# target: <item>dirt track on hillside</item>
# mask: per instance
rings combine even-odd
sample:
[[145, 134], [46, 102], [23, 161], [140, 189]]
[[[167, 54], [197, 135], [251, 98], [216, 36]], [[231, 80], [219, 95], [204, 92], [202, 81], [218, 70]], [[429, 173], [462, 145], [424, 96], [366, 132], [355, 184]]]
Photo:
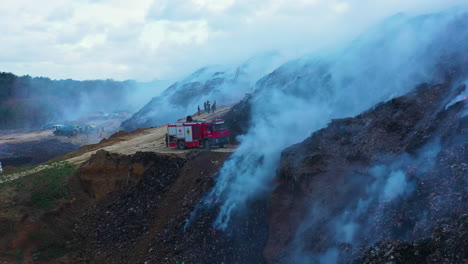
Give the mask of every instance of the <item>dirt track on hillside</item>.
[[[157, 127], [137, 130], [131, 133], [119, 132], [109, 138], [94, 146], [85, 147], [66, 156], [66, 160], [71, 163], [78, 165], [83, 163], [91, 157], [91, 155], [102, 149], [109, 152], [118, 154], [131, 155], [137, 152], [151, 152], [167, 154], [175, 154], [183, 156], [190, 151], [188, 150], [180, 150], [176, 148], [168, 148], [165, 144], [165, 135], [167, 131], [166, 125]], [[222, 117], [226, 113], [230, 110], [231, 107], [223, 107], [214, 113], [203, 113], [200, 115], [193, 115], [193, 119], [203, 119], [210, 120]], [[220, 152], [233, 152], [235, 148], [232, 146], [227, 146], [224, 148], [215, 148], [211, 151]], [[186, 120], [184, 118], [178, 121]]]

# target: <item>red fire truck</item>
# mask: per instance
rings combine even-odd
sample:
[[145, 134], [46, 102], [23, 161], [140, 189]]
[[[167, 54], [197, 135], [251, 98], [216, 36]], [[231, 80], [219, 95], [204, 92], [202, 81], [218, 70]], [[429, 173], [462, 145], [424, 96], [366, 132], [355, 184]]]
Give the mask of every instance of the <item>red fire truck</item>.
[[210, 149], [211, 147], [216, 145], [220, 147], [224, 147], [224, 144], [228, 143], [230, 133], [222, 119], [217, 119], [210, 121], [196, 120], [185, 122], [180, 122], [167, 125], [167, 143], [168, 147], [177, 147], [180, 149], [184, 149], [188, 147], [197, 147], [202, 146], [207, 149]]

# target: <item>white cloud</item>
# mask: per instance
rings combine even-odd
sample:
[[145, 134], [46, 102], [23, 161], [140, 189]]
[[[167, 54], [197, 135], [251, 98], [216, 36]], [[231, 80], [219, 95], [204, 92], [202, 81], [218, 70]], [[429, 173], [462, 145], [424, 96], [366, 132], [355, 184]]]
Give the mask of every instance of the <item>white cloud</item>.
[[208, 64], [226, 64], [239, 63], [257, 53], [269, 50], [279, 50], [291, 56], [298, 56], [318, 49], [335, 45], [354, 36], [371, 24], [385, 17], [400, 11], [424, 12], [452, 6], [461, 2], [454, 0], [416, 0], [412, 1], [394, 0], [255, 0], [153, 0], [45, 0], [41, 1], [19, 0], [3, 0], [0, 9], [0, 24], [2, 39], [0, 43], [0, 71], [10, 71], [15, 73], [56, 78], [73, 78], [80, 79], [103, 78], [147, 80], [157, 78], [179, 78], [198, 68]]
[[163, 45], [169, 43], [174, 46], [191, 45], [200, 45], [205, 43], [214, 32], [211, 31], [205, 21], [181, 21], [173, 22], [165, 20], [166, 21], [156, 21], [145, 24], [139, 40], [144, 45], [142, 46], [152, 52], [157, 51]]
[[348, 3], [346, 2], [337, 2], [339, 3], [334, 3], [332, 6], [332, 8], [335, 12], [340, 14], [348, 11], [350, 7]]

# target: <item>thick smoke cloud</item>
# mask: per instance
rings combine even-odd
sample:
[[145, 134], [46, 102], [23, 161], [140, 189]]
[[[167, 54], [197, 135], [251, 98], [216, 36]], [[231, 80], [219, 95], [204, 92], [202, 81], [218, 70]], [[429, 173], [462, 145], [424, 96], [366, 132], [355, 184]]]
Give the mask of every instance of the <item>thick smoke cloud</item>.
[[[448, 77], [438, 70], [442, 63], [446, 63], [452, 59], [463, 58], [458, 52], [463, 52], [467, 47], [468, 32], [464, 24], [466, 17], [465, 8], [438, 13], [413, 17], [402, 14], [392, 16], [370, 30], [341, 51], [319, 56], [313, 55], [289, 62], [267, 76], [257, 83], [254, 97], [251, 101], [252, 107], [252, 125], [247, 134], [239, 137], [241, 144], [230, 160], [226, 162], [211, 194], [221, 206], [215, 227], [223, 229], [228, 227], [233, 214], [244, 207], [248, 201], [271, 190], [271, 183], [280, 159], [281, 150], [292, 144], [300, 142], [313, 132], [325, 126], [331, 119], [355, 115], [376, 104], [407, 92], [421, 82], [441, 83]], [[390, 189], [396, 184], [403, 184], [400, 172], [394, 171], [391, 177], [385, 185]], [[388, 194], [381, 199], [395, 198]], [[442, 65], [447, 69], [451, 65]]]

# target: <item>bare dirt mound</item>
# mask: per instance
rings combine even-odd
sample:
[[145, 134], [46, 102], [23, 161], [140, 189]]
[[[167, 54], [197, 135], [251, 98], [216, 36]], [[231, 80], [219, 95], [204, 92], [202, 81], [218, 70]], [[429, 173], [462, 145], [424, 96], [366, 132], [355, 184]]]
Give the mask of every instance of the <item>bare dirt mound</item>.
[[92, 155], [90, 159], [80, 166], [79, 173], [79, 178], [85, 192], [95, 199], [99, 199], [112, 192], [117, 191], [127, 186], [131, 186], [137, 184], [148, 167], [152, 165], [151, 161], [143, 163], [143, 160], [140, 160], [139, 155], [135, 156], [127, 156], [110, 153], [100, 149], [96, 154]]

